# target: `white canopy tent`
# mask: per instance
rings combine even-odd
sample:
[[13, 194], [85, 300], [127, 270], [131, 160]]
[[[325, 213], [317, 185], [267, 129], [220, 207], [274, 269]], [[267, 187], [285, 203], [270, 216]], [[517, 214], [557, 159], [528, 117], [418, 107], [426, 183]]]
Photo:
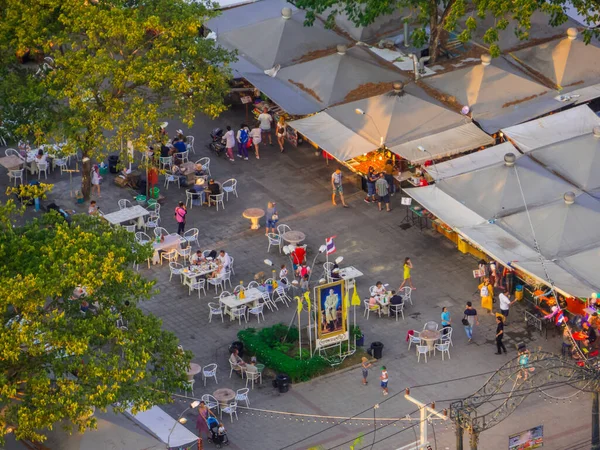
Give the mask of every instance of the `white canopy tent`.
[[163, 442], [171, 447], [180, 447], [197, 441], [198, 437], [160, 408], [157, 405], [148, 410], [139, 412], [133, 415], [129, 409], [127, 412], [133, 419]]
[[428, 169], [428, 173], [436, 180], [447, 178], [477, 169], [486, 167], [503, 161], [504, 155], [510, 152], [517, 154], [515, 147], [509, 142], [505, 142], [495, 146], [457, 158], [436, 164], [434, 169]]

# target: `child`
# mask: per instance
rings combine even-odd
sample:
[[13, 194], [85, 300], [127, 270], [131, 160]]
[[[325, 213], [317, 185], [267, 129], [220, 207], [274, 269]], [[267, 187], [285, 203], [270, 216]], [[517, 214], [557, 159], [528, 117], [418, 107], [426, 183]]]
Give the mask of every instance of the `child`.
[[303, 276], [300, 284], [300, 286], [303, 292], [307, 292], [309, 289], [309, 275]]
[[388, 395], [388, 379], [389, 381], [388, 373], [386, 367], [387, 366], [382, 366], [381, 371], [381, 376], [380, 376], [383, 395], [386, 396]]
[[363, 385], [367, 385], [368, 384], [367, 380], [368, 374], [368, 369], [372, 367], [372, 365], [368, 360], [367, 358], [363, 356], [361, 366], [362, 364], [362, 370], [363, 382], [362, 380]]
[[97, 215], [99, 210], [97, 204], [98, 203], [94, 200], [92, 200], [88, 209], [88, 214], [91, 215]]
[[95, 187], [98, 198], [99, 197], [101, 197], [100, 190], [100, 181], [102, 178], [99, 173], [99, 169], [98, 165], [94, 165], [92, 169], [91, 177], [92, 191], [93, 191]]
[[287, 277], [288, 271], [285, 264], [282, 264], [281, 267], [280, 271], [279, 276], [280, 279], [285, 278]]

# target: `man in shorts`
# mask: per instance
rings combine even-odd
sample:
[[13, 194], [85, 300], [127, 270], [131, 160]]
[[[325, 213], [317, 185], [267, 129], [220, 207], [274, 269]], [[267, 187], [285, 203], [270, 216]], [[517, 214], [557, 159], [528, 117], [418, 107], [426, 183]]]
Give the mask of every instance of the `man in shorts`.
[[389, 212], [391, 211], [390, 206], [390, 189], [388, 183], [385, 178], [383, 174], [381, 174], [375, 183], [375, 190], [379, 198], [378, 203], [378, 207], [380, 212], [382, 209], [382, 203], [384, 203], [386, 207], [386, 211]]
[[336, 194], [339, 194], [342, 204], [344, 208], [348, 208], [345, 202], [343, 194], [342, 175], [341, 170], [337, 169], [332, 175], [331, 179], [332, 189], [332, 204], [337, 206], [335, 198], [336, 198]]
[[381, 370], [381, 374], [380, 378], [381, 382], [382, 392], [384, 396], [388, 395], [388, 384], [389, 378], [386, 366], [382, 366]]
[[272, 137], [271, 128], [273, 121], [273, 117], [269, 113], [267, 107], [263, 107], [263, 112], [258, 116], [258, 120], [260, 125], [261, 135], [261, 141], [266, 144], [266, 139], [268, 135], [269, 144], [272, 146]]

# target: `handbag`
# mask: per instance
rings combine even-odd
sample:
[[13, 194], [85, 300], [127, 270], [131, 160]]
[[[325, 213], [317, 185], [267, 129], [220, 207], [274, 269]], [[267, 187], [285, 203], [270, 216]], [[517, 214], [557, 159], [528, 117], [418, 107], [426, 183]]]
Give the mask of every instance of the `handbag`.
[[278, 221], [278, 214], [276, 213], [275, 212], [272, 216], [272, 221]]
[[463, 325], [465, 326], [469, 326], [469, 322], [466, 315], [462, 318], [462, 321], [461, 319]]

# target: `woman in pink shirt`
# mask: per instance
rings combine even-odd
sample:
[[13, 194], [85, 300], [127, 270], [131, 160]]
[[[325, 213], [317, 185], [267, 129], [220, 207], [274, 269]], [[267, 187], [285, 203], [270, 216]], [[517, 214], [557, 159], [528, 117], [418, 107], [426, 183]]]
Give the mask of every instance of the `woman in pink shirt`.
[[185, 206], [183, 202], [179, 202], [178, 206], [175, 209], [175, 216], [176, 220], [178, 223], [178, 234], [182, 235], [184, 232], [186, 220], [187, 211]]

